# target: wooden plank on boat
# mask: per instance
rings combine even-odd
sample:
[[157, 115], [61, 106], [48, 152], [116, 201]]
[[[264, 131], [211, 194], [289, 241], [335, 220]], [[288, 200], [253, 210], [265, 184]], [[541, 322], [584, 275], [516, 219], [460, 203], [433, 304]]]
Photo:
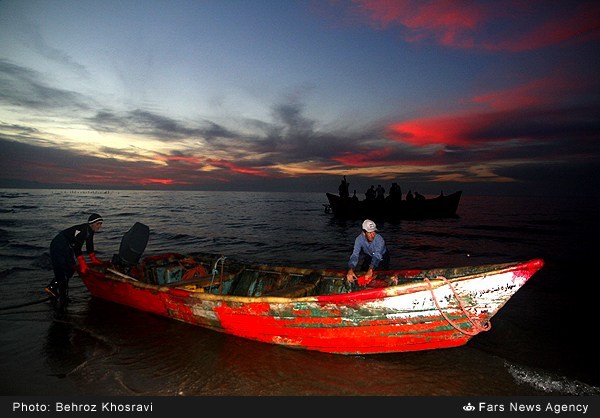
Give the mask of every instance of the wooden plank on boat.
[[293, 298], [309, 296], [313, 294], [316, 287], [316, 283], [299, 283], [299, 284], [271, 291], [267, 293], [263, 293], [262, 297], [263, 296], [272, 297], [282, 297]]
[[120, 277], [135, 281], [139, 281], [139, 280], [133, 277], [122, 273], [113, 269], [109, 268], [106, 270]]
[[[196, 277], [192, 279], [186, 280], [182, 280], [175, 282], [168, 283], [161, 286], [170, 287], [177, 287], [182, 286], [195, 285], [198, 287], [205, 287], [219, 285], [221, 282], [221, 277], [219, 276], [214, 278], [214, 281], [211, 274], [206, 276]], [[223, 283], [233, 278], [236, 275], [229, 275], [223, 277]]]

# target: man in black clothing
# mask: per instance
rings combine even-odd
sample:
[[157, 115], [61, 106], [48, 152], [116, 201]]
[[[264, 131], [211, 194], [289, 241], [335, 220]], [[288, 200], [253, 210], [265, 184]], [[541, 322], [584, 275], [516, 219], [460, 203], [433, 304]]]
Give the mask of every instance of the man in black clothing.
[[88, 267], [83, 256], [82, 250], [84, 242], [86, 245], [86, 250], [93, 265], [103, 263], [96, 258], [94, 246], [94, 235], [101, 227], [103, 223], [103, 218], [99, 215], [94, 213], [88, 217], [88, 222], [70, 227], [57, 234], [50, 244], [50, 255], [54, 273], [54, 278], [44, 290], [59, 302], [64, 303], [68, 302], [68, 284], [69, 280], [73, 275], [77, 265], [75, 259], [79, 262], [79, 268], [81, 272], [85, 272]]
[[349, 182], [347, 182], [345, 174], [338, 188], [339, 194], [340, 197], [344, 198], [348, 198], [349, 196]]

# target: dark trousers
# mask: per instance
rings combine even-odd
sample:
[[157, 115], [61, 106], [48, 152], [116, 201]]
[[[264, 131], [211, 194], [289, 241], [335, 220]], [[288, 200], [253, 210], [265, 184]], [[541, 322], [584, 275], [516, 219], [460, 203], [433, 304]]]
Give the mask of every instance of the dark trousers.
[[54, 278], [48, 286], [55, 294], [58, 294], [59, 298], [68, 297], [68, 287], [69, 279], [74, 275], [76, 263], [74, 253], [65, 236], [60, 232], [52, 241], [50, 245], [50, 256], [54, 274]]
[[[389, 251], [386, 251], [383, 256], [382, 262], [377, 266], [377, 270], [387, 270], [389, 269], [390, 259]], [[361, 267], [361, 271], [367, 271], [371, 263], [372, 257], [369, 255], [365, 255], [362, 262]]]

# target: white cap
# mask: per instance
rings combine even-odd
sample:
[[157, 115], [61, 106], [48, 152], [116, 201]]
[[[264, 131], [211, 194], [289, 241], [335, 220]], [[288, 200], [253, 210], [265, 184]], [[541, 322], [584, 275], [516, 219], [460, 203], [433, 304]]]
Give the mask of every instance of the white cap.
[[362, 224], [362, 229], [368, 232], [378, 231], [377, 230], [376, 224], [372, 221], [368, 219], [366, 219]]

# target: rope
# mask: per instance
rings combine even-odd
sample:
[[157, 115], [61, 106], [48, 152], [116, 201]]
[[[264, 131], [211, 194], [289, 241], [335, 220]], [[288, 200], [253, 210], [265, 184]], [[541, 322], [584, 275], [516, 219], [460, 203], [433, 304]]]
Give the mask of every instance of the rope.
[[218, 263], [221, 262], [221, 282], [222, 284], [223, 266], [224, 262], [226, 258], [225, 256], [222, 256], [216, 260], [213, 267], [212, 272], [212, 277], [211, 282], [209, 288], [209, 292], [212, 291], [212, 287], [215, 279], [215, 277], [219, 272], [217, 268]]
[[200, 266], [193, 267], [185, 271], [182, 277], [183, 280], [189, 280], [193, 279], [197, 276], [200, 277], [206, 275], [206, 270], [203, 265], [198, 265]]
[[472, 325], [474, 330], [474, 331], [463, 330], [451, 320], [441, 308], [434, 294], [433, 288], [428, 278], [423, 279], [428, 285], [434, 302], [437, 308], [442, 315], [451, 326], [463, 334], [473, 336], [481, 332], [491, 330], [491, 324], [489, 321], [485, 324], [469, 315], [462, 301], [459, 297], [456, 291], [448, 279], [442, 276], [437, 276], [436, 279], [441, 279], [450, 287], [462, 311]]

